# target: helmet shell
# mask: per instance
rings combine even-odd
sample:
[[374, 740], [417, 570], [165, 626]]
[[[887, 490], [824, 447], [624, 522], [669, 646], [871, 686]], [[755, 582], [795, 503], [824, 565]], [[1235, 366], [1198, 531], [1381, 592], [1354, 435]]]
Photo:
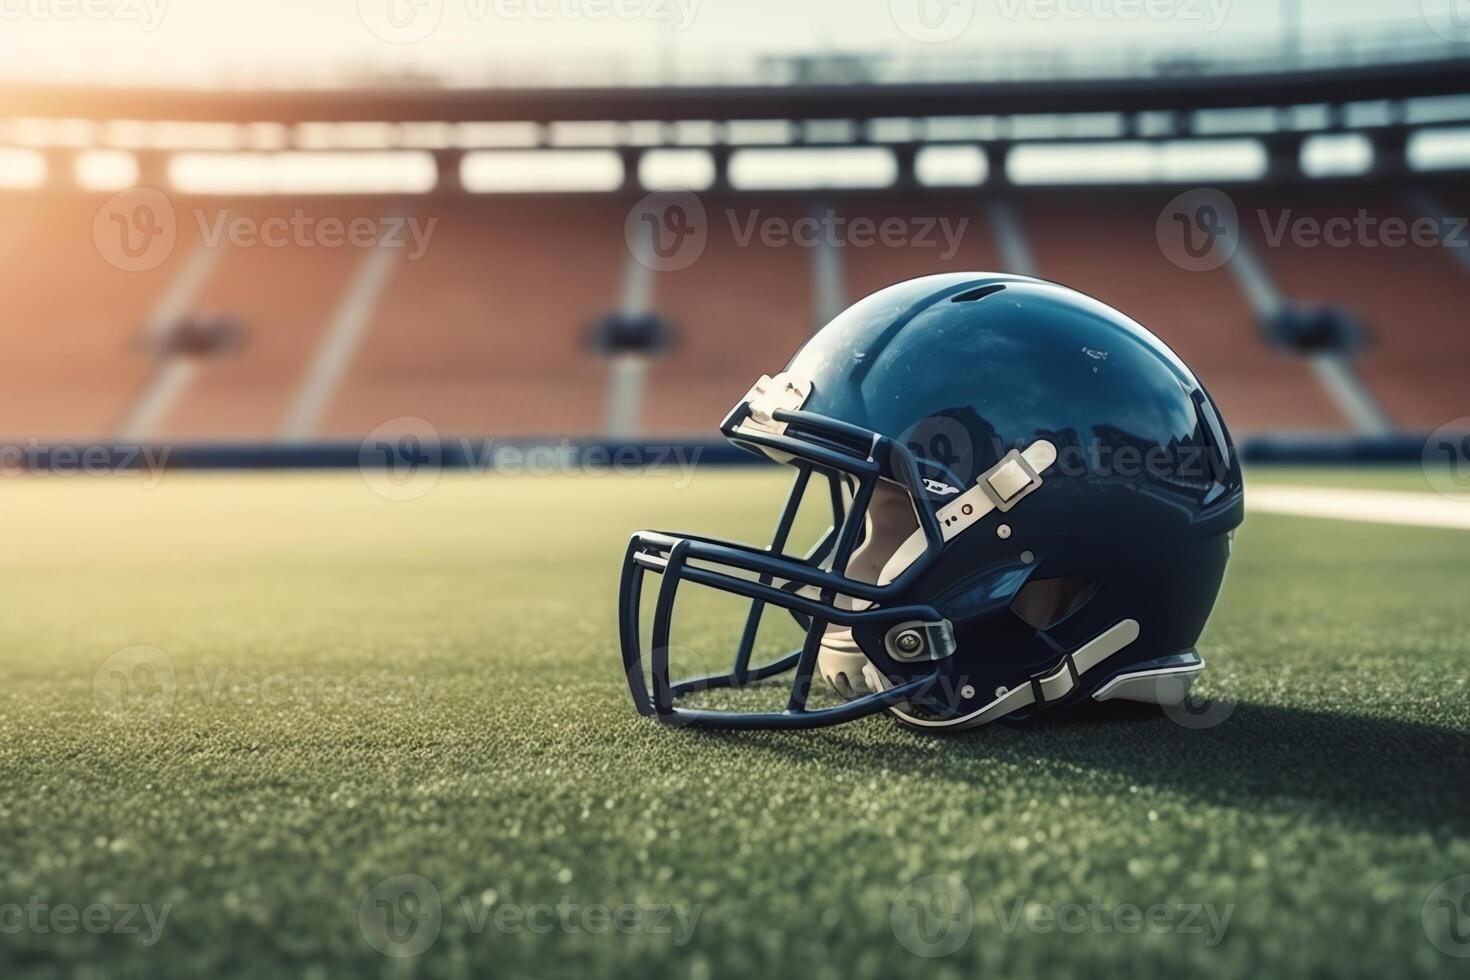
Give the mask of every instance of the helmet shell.
[[[785, 369], [813, 385], [803, 410], [861, 426], [909, 445], [943, 494], [969, 488], [1011, 452], [1043, 439], [1057, 447], [1058, 460], [1042, 473], [1042, 484], [1007, 513], [996, 511], [954, 537], [904, 601], [933, 604], [953, 625], [957, 652], [948, 660], [957, 685], [978, 687], [983, 701], [1019, 676], [1054, 668], [1058, 658], [1127, 618], [1140, 623], [1138, 639], [1082, 680], [1072, 697], [1084, 697], [1126, 667], [1193, 649], [1216, 599], [1244, 506], [1240, 465], [1216, 405], [1187, 365], [1149, 330], [1105, 304], [1058, 284], [1017, 276], [961, 272], [920, 278], [886, 288], [854, 304], [811, 338]], [[866, 651], [884, 639], [857, 629], [853, 636]]]

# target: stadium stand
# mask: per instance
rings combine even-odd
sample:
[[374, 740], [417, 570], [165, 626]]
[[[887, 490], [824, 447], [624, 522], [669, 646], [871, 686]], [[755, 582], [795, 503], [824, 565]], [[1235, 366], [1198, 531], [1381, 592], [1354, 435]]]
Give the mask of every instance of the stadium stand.
[[1019, 209], [1041, 276], [1066, 283], [1123, 310], [1155, 332], [1197, 370], [1237, 432], [1269, 430], [1336, 430], [1347, 425], [1300, 361], [1269, 348], [1262, 339], [1247, 301], [1227, 270], [1188, 271], [1169, 263], [1156, 242], [1155, 222], [1172, 194], [1166, 191], [1061, 191], [1028, 197]]
[[[424, 418], [445, 436], [703, 439], [758, 375], [776, 371], [810, 331], [853, 300], [896, 280], [951, 269], [1005, 270], [1058, 280], [1114, 305], [1154, 330], [1200, 373], [1239, 435], [1292, 432], [1378, 438], [1470, 415], [1465, 378], [1470, 372], [1470, 248], [1273, 243], [1260, 220], [1462, 215], [1470, 202], [1453, 175], [1416, 174], [1409, 165], [1414, 109], [1445, 129], [1470, 119], [1463, 49], [1413, 61], [1302, 65], [1292, 71], [978, 81], [579, 90], [179, 92], [18, 88], [0, 94], [0, 116], [98, 122], [160, 127], [182, 140], [223, 129], [242, 146], [263, 135], [303, 157], [326, 147], [343, 157], [378, 139], [375, 156], [431, 171], [415, 190], [196, 197], [171, 191], [178, 236], [162, 264], [130, 273], [109, 260], [94, 227], [108, 198], [67, 178], [88, 148], [65, 140], [45, 149], [50, 177], [42, 190], [0, 192], [0, 356], [8, 371], [0, 393], [0, 437], [10, 440], [201, 443], [351, 444], [392, 419]], [[1091, 174], [1030, 185], [1008, 167], [1016, 148], [1129, 146], [1157, 162], [1172, 141], [1193, 156], [1212, 131], [1200, 121], [1210, 110], [1270, 117], [1238, 142], [1260, 151], [1261, 173], [1220, 179], [1154, 175], [1155, 183], [1095, 185]], [[644, 262], [628, 231], [649, 152], [705, 155], [707, 239], [696, 262]], [[472, 194], [464, 167], [486, 129], [507, 122], [532, 134], [525, 145], [564, 153], [562, 137], [613, 167], [602, 190]], [[1224, 267], [1191, 272], [1170, 261], [1156, 236], [1161, 211], [1184, 188], [1217, 184], [1231, 195], [1243, 223], [1240, 250]], [[200, 231], [225, 215], [260, 227], [271, 218], [412, 219], [429, 232], [426, 248], [322, 247], [309, 236], [274, 245], [203, 242]], [[735, 159], [745, 153], [832, 150], [835, 144], [893, 160], [893, 180], [853, 188], [819, 168], [807, 189], [738, 191]], [[1302, 169], [1309, 132], [1357, 128], [1372, 153], [1351, 178], [1311, 179]], [[987, 176], [971, 186], [928, 187], [920, 158], [934, 145], [973, 151]], [[1362, 332], [1362, 345], [1292, 351], [1281, 335], [1334, 325]], [[137, 148], [138, 186], [168, 187], [175, 146]], [[620, 324], [656, 324], [661, 340], [648, 351], [592, 342]], [[1386, 108], [1366, 123], [1358, 99], [1371, 79]], [[895, 218], [903, 226], [897, 242], [873, 233]]]
[[355, 438], [394, 417], [424, 417], [444, 435], [593, 434], [599, 430], [607, 367], [585, 343], [587, 329], [615, 302], [622, 272], [624, 205], [611, 199], [458, 200], [448, 207], [427, 203], [420, 218], [439, 217], [430, 246], [417, 261], [400, 256], [361, 346], [316, 436]]
[[[193, 305], [198, 311], [230, 311], [248, 335], [240, 349], [201, 364], [193, 381], [161, 419], [153, 435], [164, 440], [270, 440], [280, 435], [290, 400], [342, 294], [360, 254], [351, 249], [301, 247], [293, 243], [280, 247], [231, 247], [226, 240], [217, 246], [222, 252]], [[271, 217], [289, 219], [298, 209], [315, 220], [350, 210], [350, 205], [309, 202], [198, 202], [205, 214], [215, 221], [221, 213], [262, 222]]]
[[[1258, 220], [1247, 226], [1282, 289], [1297, 301], [1336, 304], [1352, 311], [1363, 321], [1368, 348], [1358, 360], [1359, 372], [1394, 421], [1405, 428], [1431, 430], [1466, 413], [1470, 373], [1470, 335], [1466, 328], [1465, 311], [1470, 308], [1470, 273], [1447, 248], [1384, 243], [1381, 222], [1392, 217], [1408, 223], [1425, 216], [1418, 197], [1402, 189], [1298, 188], [1289, 193], [1257, 194], [1248, 199], [1252, 214], [1265, 215], [1272, 224], [1272, 238], [1282, 221], [1305, 229], [1306, 239], [1287, 233], [1274, 245]], [[1357, 227], [1360, 213], [1374, 220], [1363, 233], [1350, 230], [1345, 244], [1316, 243], [1316, 231], [1335, 219], [1338, 228]]]
[[[881, 229], [889, 221], [902, 221], [901, 227], [916, 229], [915, 235], [924, 239], [902, 244], [886, 244], [882, 239], [868, 247], [843, 248], [849, 302], [899, 280], [940, 272], [977, 270], [1024, 272], [1007, 266], [996, 246], [995, 233], [981, 197], [975, 194], [937, 193], [914, 197], [879, 196], [846, 201], [841, 213], [850, 220], [864, 216]], [[946, 240], [945, 229], [953, 238]]]
[[147, 385], [154, 366], [141, 341], [171, 278], [177, 273], [196, 238], [191, 225], [179, 224], [177, 246], [157, 268], [127, 272], [107, 262], [93, 241], [93, 224], [99, 201], [95, 197], [49, 196], [6, 200], [3, 214], [14, 235], [6, 252], [6, 275], [0, 278], [0, 363], [5, 364], [5, 383], [0, 385], [0, 429], [7, 438], [48, 440], [97, 439], [110, 435], [126, 415], [134, 399]]
[[713, 203], [708, 209], [708, 240], [700, 258], [684, 269], [659, 272], [654, 281], [652, 305], [672, 321], [678, 332], [674, 351], [651, 366], [646, 402], [645, 431], [654, 436], [708, 435], [761, 374], [776, 372], [811, 329], [815, 301], [812, 268], [814, 249], [768, 246], [758, 231], [743, 242], [747, 222], [774, 219], [789, 225], [810, 214], [800, 201], [749, 196]]

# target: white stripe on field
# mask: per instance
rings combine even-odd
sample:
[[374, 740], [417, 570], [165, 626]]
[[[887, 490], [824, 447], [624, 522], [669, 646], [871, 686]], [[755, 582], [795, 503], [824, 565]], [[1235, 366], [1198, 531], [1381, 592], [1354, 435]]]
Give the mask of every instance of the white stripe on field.
[[1375, 523], [1461, 529], [1470, 529], [1470, 500], [1457, 500], [1431, 493], [1346, 489], [1283, 485], [1255, 486], [1246, 488], [1247, 511], [1266, 513]]

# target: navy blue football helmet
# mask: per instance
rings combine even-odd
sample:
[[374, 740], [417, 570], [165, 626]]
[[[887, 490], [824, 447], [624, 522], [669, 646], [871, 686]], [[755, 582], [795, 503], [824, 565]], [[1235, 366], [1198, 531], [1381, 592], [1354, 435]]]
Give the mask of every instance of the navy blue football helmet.
[[[812, 337], [779, 375], [762, 377], [720, 426], [731, 442], [795, 468], [794, 484], [768, 549], [679, 533], [640, 531], [630, 540], [621, 581], [620, 623], [623, 663], [637, 710], [671, 724], [732, 728], [806, 728], [843, 722], [886, 710], [908, 725], [933, 729], [969, 728], [1002, 718], [1022, 720], [1087, 700], [1178, 701], [1204, 664], [1194, 649], [1218, 595], [1243, 507], [1242, 469], [1215, 403], [1186, 365], [1148, 329], [1094, 299], [1053, 283], [1011, 275], [966, 273], [929, 276], [891, 286], [856, 303]], [[681, 582], [711, 587], [751, 600], [729, 672], [675, 682], [670, 672], [670, 632]], [[713, 710], [679, 703], [694, 692], [741, 687], [789, 673], [792, 687], [785, 711]], [[799, 506], [814, 476], [826, 480], [833, 525], [813, 550], [799, 557], [785, 554]], [[769, 663], [751, 664], [756, 634], [766, 607], [785, 609], [806, 632], [802, 647]], [[642, 650], [643, 580], [649, 572], [660, 574], [647, 661]], [[842, 697], [826, 708], [807, 703], [817, 673]]]

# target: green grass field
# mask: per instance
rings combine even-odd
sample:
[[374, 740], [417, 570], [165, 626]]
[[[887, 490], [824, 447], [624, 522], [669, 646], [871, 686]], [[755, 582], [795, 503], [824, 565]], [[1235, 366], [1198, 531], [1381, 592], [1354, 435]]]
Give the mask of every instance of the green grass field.
[[0, 484], [3, 701], [0, 723], [0, 977], [679, 977], [1452, 976], [1466, 967], [1431, 944], [1421, 914], [1436, 885], [1470, 871], [1470, 635], [1466, 613], [1470, 534], [1253, 515], [1241, 531], [1226, 592], [1201, 650], [1212, 664], [1198, 690], [1218, 700], [1214, 726], [1181, 725], [1153, 710], [1112, 708], [1026, 730], [994, 726], [949, 739], [910, 733], [882, 718], [813, 733], [735, 735], [664, 730], [634, 715], [616, 657], [614, 593], [627, 532], [644, 525], [763, 537], [786, 479], [773, 471], [700, 473], [687, 488], [666, 477], [445, 478], [423, 499], [395, 503], [373, 493], [358, 475], [169, 475], [153, 488], [136, 479], [9, 479]]

